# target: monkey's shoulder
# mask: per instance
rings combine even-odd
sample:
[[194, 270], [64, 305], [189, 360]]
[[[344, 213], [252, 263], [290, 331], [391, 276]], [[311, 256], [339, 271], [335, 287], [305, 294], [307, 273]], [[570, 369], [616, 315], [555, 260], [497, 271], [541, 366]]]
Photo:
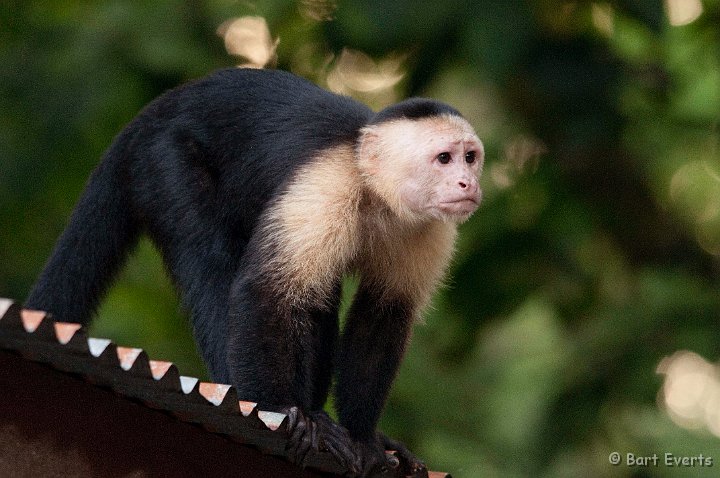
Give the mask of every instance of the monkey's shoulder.
[[360, 240], [360, 220], [358, 207], [362, 197], [362, 182], [355, 164], [353, 146], [346, 144], [320, 151], [313, 159], [297, 169], [288, 183], [267, 208], [260, 221], [260, 241], [265, 247], [260, 251], [265, 260], [259, 266], [276, 289], [290, 293], [299, 300], [328, 297], [330, 292], [356, 255]]
[[353, 144], [341, 144], [317, 152], [312, 159], [297, 169], [275, 202], [270, 207], [265, 221], [274, 228], [283, 229], [282, 236], [312, 247], [319, 245], [327, 245], [337, 241], [354, 241], [353, 236], [357, 236], [360, 219], [359, 206], [363, 192], [363, 182], [355, 160]]

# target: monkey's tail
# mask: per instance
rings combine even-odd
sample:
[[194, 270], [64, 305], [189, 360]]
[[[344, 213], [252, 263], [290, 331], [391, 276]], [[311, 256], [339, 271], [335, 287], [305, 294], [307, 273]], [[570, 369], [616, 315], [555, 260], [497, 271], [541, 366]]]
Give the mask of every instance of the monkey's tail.
[[111, 282], [124, 262], [127, 255], [137, 242], [139, 231], [138, 223], [132, 216], [128, 191], [127, 176], [124, 172], [129, 166], [130, 158], [126, 157], [126, 151], [134, 133], [134, 128], [128, 127], [118, 135], [91, 176], [66, 228], [58, 240], [52, 253], [25, 303], [25, 307], [52, 312], [55, 320], [88, 324]]

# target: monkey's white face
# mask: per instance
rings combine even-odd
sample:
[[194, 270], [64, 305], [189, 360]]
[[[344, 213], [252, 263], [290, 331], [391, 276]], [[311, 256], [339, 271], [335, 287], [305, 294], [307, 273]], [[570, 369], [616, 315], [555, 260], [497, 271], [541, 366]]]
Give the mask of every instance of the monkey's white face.
[[414, 220], [437, 219], [462, 223], [476, 210], [481, 199], [481, 193], [478, 182], [484, 160], [484, 149], [469, 123], [460, 117], [447, 116], [416, 120], [396, 120], [365, 129], [359, 150], [359, 161], [361, 169], [378, 195], [386, 200], [391, 208], [401, 216]]

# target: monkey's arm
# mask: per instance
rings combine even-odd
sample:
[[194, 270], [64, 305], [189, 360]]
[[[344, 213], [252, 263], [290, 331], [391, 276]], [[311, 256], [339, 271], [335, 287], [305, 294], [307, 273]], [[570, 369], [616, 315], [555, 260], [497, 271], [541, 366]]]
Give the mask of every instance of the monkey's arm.
[[360, 448], [358, 455], [363, 462], [357, 465], [364, 470], [385, 466], [385, 449], [395, 449], [405, 461], [405, 465], [413, 472], [424, 470], [424, 465], [401, 444], [376, 433], [376, 427], [391, 385], [395, 377], [407, 343], [415, 313], [414, 303], [398, 297], [382, 297], [381, 288], [366, 281], [361, 283], [350, 311], [342, 337], [338, 360], [338, 377], [335, 394], [340, 423], [347, 428], [351, 436]]
[[326, 450], [333, 454], [344, 467], [356, 471], [355, 464], [358, 460], [354, 446], [346, 430], [331, 420], [322, 408], [326, 400], [331, 379], [333, 358], [337, 336], [337, 310], [340, 292], [339, 283], [328, 300], [327, 308], [315, 309], [293, 306], [275, 289], [264, 284], [264, 277], [253, 273], [258, 267], [245, 267], [232, 286], [228, 320], [227, 365], [230, 375], [230, 383], [237, 387], [239, 396], [260, 403], [265, 407], [288, 414], [288, 458], [301, 465], [309, 449]]
[[[238, 388], [238, 393], [247, 400], [252, 400], [267, 406], [279, 408], [296, 405], [306, 411], [322, 409], [329, 387], [333, 349], [337, 334], [337, 322], [330, 316], [339, 300], [339, 290], [330, 300], [330, 311], [296, 307], [274, 289], [264, 284], [264, 277], [250, 271], [240, 273], [232, 286], [230, 297], [227, 330], [228, 345], [226, 358], [231, 382]], [[253, 269], [252, 265], [245, 269]]]

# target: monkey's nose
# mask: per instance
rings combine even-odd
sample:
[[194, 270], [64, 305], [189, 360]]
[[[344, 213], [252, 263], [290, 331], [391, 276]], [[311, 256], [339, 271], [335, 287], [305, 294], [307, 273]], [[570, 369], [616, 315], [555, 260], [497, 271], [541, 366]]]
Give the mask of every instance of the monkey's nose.
[[468, 193], [474, 194], [478, 189], [478, 186], [477, 181], [468, 180], [464, 179], [460, 179], [457, 184], [460, 188], [461, 189]]

